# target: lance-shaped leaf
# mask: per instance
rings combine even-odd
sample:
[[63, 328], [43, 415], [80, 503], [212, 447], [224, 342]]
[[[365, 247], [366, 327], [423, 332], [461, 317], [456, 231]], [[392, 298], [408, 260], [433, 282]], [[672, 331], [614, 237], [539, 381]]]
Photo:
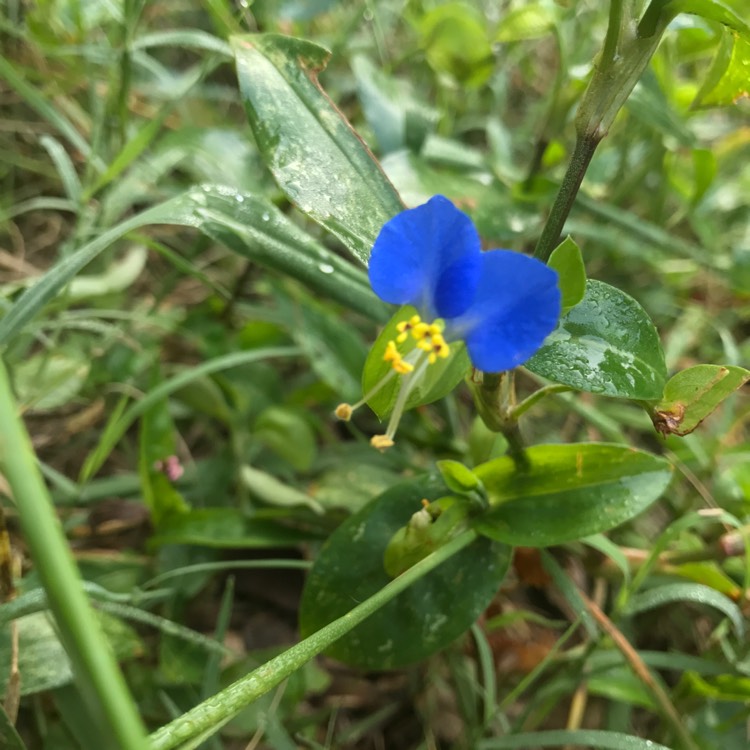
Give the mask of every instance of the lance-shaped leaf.
[[327, 64], [330, 53], [322, 47], [306, 41], [273, 34], [238, 36], [232, 39], [241, 94], [258, 146], [281, 189], [305, 213], [339, 238], [355, 257], [366, 263], [375, 238], [385, 222], [404, 208], [398, 195], [363, 142], [320, 87], [316, 76]]

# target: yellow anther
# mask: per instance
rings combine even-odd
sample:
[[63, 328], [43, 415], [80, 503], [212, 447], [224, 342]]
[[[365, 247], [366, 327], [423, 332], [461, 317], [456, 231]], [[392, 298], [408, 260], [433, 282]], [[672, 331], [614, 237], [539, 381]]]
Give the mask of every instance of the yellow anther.
[[422, 322], [420, 322], [411, 329], [412, 337], [418, 341], [420, 341], [427, 337], [431, 335], [431, 331], [432, 325]]
[[384, 353], [383, 360], [391, 363], [393, 369], [400, 374], [406, 374], [410, 372], [414, 369], [413, 365], [405, 361], [398, 350], [395, 342], [392, 340], [387, 343], [386, 349]]
[[383, 360], [387, 362], [396, 360], [401, 358], [401, 355], [398, 351], [395, 341], [391, 340], [387, 342], [387, 343], [383, 358]]
[[450, 347], [445, 341], [441, 334], [432, 337], [432, 348], [429, 353], [428, 360], [430, 364], [434, 364], [438, 357], [444, 359], [448, 357], [450, 353]]
[[381, 451], [382, 452], [394, 445], [394, 441], [386, 435], [376, 435], [371, 438], [371, 446]]
[[421, 323], [421, 319], [419, 315], [414, 315], [407, 321], [403, 321], [397, 324], [396, 328], [399, 334], [396, 340], [398, 343], [402, 343], [407, 340], [409, 333], [413, 331], [413, 329]]
[[337, 418], [343, 421], [350, 421], [351, 417], [353, 413], [353, 408], [347, 403], [342, 403], [337, 406], [335, 410], [335, 414]]
[[392, 364], [393, 369], [399, 374], [405, 375], [413, 371], [414, 367], [413, 365], [407, 362], [402, 359], [397, 360], [399, 361], [394, 361]]

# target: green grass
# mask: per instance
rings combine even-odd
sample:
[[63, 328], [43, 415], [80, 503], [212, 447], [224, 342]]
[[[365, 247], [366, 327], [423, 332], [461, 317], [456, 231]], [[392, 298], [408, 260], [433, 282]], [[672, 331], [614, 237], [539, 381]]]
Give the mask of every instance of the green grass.
[[[658, 435], [640, 401], [551, 388], [532, 368], [518, 370], [515, 381], [525, 444], [616, 442], [665, 457], [675, 470], [669, 489], [648, 510], [606, 533], [538, 551], [521, 551], [489, 607], [467, 633], [431, 657], [392, 672], [368, 672], [316, 656], [353, 625], [350, 617], [298, 642], [297, 621], [306, 567], [335, 555], [335, 529], [386, 490], [398, 495], [406, 479], [426, 487], [404, 505], [405, 524], [424, 498], [447, 494], [434, 469], [445, 458], [475, 467], [508, 451], [507, 438], [484, 426], [467, 385], [404, 416], [395, 449], [381, 455], [368, 440], [384, 428], [365, 407], [347, 424], [332, 417], [338, 403], [358, 401], [366, 354], [391, 312], [371, 292], [363, 266], [375, 232], [400, 207], [443, 193], [472, 215], [485, 245], [533, 253], [575, 147], [575, 112], [608, 27], [607, 9], [596, 3], [270, 2], [60, 2], [6, 3], [0, 14], [0, 342], [5, 374], [0, 389], [0, 495], [14, 553], [15, 602], [0, 604], [0, 687], [18, 658], [21, 703], [17, 716], [0, 716], [0, 737], [12, 750], [141, 748], [151, 732], [155, 747], [392, 749], [578, 747], [745, 748], [749, 693], [745, 622], [749, 568], [742, 549], [750, 517], [750, 405], [746, 387], [722, 392], [717, 408], [687, 437]], [[580, 248], [588, 276], [633, 296], [657, 326], [669, 376], [699, 363], [743, 367], [750, 362], [749, 161], [748, 106], [719, 67], [721, 60], [745, 60], [742, 23], [750, 20], [742, 1], [694, 4], [666, 32], [646, 70], [593, 156], [565, 227]], [[261, 31], [302, 37], [333, 52], [316, 90], [305, 67], [283, 67], [273, 86], [258, 72], [290, 43], [266, 38], [238, 75], [230, 36]], [[464, 543], [459, 535], [380, 593], [344, 592], [356, 616], [381, 610], [385, 601]], [[297, 135], [294, 170], [274, 160], [286, 126]], [[392, 190], [325, 97], [364, 139], [393, 185]], [[320, 60], [322, 53], [307, 47], [284, 60]], [[171, 455], [185, 473], [165, 475]]]

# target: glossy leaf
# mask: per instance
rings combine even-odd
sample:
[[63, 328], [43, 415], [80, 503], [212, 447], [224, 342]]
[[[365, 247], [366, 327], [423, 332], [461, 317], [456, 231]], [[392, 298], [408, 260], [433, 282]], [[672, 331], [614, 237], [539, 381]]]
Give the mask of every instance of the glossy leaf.
[[273, 34], [238, 36], [232, 39], [241, 94], [257, 144], [280, 187], [300, 209], [339, 238], [358, 260], [366, 264], [373, 243], [382, 225], [403, 209], [398, 195], [364, 144], [319, 86], [317, 76], [326, 66], [330, 53], [322, 47], [305, 41]]
[[[510, 560], [510, 548], [482, 538], [468, 546], [400, 595], [333, 645], [328, 653], [335, 658], [366, 669], [394, 668], [421, 660], [447, 645], [467, 629], [489, 604], [505, 574]], [[407, 524], [414, 513], [420, 510], [422, 499], [435, 500], [446, 494], [445, 485], [434, 479], [420, 479], [393, 487], [343, 523], [323, 546], [310, 572], [303, 595], [300, 614], [300, 626], [303, 638], [352, 609], [353, 604], [370, 596], [391, 580], [385, 571], [383, 560], [386, 547], [398, 530]]]
[[725, 32], [719, 47], [704, 82], [694, 100], [693, 107], [725, 106], [734, 103], [739, 99], [750, 95], [750, 42], [745, 38], [735, 33]]
[[506, 456], [476, 467], [473, 471], [484, 484], [491, 508], [474, 522], [475, 528], [495, 539], [512, 545], [542, 547], [582, 538], [606, 531], [632, 518], [650, 506], [665, 491], [673, 472], [667, 461], [651, 454], [623, 446], [606, 444], [536, 445], [526, 451], [529, 463], [527, 468], [519, 470], [511, 458]]
[[55, 265], [33, 286], [26, 291], [0, 321], [0, 345], [4, 345], [81, 270], [107, 248], [129, 232], [151, 224], [172, 224], [195, 227], [239, 254], [260, 264], [298, 279], [314, 290], [376, 319], [382, 319], [384, 306], [374, 295], [364, 274], [318, 243], [288, 219], [270, 201], [221, 186], [202, 186], [193, 188], [174, 198], [127, 219], [80, 248]]
[[729, 396], [750, 379], [750, 371], [736, 366], [698, 365], [677, 373], [666, 384], [662, 398], [650, 411], [656, 429], [664, 435], [673, 434], [683, 436], [689, 434]]
[[[367, 400], [368, 405], [380, 419], [386, 418], [393, 409], [400, 389], [403, 376], [395, 374], [390, 364], [383, 359], [387, 343], [397, 337], [396, 325], [417, 313], [412, 306], [404, 306], [397, 311], [385, 327], [374, 343], [367, 358], [362, 376], [362, 393], [369, 394], [379, 382], [391, 374], [390, 380]], [[445, 359], [439, 359], [427, 368], [425, 375], [417, 382], [407, 399], [405, 408], [408, 409], [433, 402], [447, 395], [468, 374], [470, 363], [464, 345], [460, 342], [451, 342], [451, 355]], [[404, 355], [415, 348], [416, 342], [411, 338], [399, 346]]]
[[583, 300], [561, 318], [558, 328], [548, 337], [545, 344], [535, 356], [525, 364], [528, 369], [555, 382], [568, 385], [577, 390], [630, 399], [657, 399], [661, 397], [666, 379], [666, 367], [658, 334], [651, 320], [638, 302], [620, 290], [602, 282], [589, 280]]
[[736, 604], [724, 595], [705, 585], [694, 583], [676, 583], [659, 586], [635, 595], [631, 597], [624, 613], [634, 615], [662, 606], [679, 602], [687, 602], [705, 605], [717, 609], [729, 618], [739, 638], [744, 635], [744, 620], [742, 612]]
[[561, 293], [562, 313], [566, 313], [583, 299], [586, 291], [586, 273], [581, 252], [579, 247], [569, 235], [552, 253], [547, 264], [556, 270], [559, 278], [558, 282]]

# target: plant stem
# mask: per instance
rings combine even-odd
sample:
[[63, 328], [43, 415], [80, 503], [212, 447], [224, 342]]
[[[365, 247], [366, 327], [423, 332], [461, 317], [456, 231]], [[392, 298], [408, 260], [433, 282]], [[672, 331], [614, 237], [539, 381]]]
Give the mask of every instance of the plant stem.
[[535, 257], [546, 262], [557, 244], [585, 174], [598, 145], [607, 133], [617, 114], [623, 106], [652, 57], [669, 20], [667, 15], [653, 9], [661, 3], [655, 0], [645, 14], [653, 18], [647, 37], [635, 29], [624, 12], [623, 0], [611, 0], [609, 23], [603, 50], [579, 106], [576, 118], [576, 143], [571, 159], [554, 203], [535, 250]]
[[622, 34], [623, 8], [623, 0], [610, 0], [610, 5], [608, 26], [600, 60], [601, 66], [608, 66], [612, 64], [616, 58], [621, 32]]
[[93, 724], [109, 734], [102, 737], [102, 746], [114, 746], [123, 750], [144, 750], [146, 734], [134, 702], [83, 589], [80, 577], [42, 477], [27, 433], [19, 417], [4, 365], [0, 360], [0, 470], [8, 481], [19, 516], [24, 537], [43, 585], [63, 643], [72, 662], [78, 685]]
[[238, 712], [277, 685], [404, 590], [475, 540], [478, 536], [472, 529], [464, 532], [417, 563], [349, 612], [326, 626], [173, 721], [151, 735], [151, 750], [170, 750], [197, 738], [206, 739], [215, 733]]
[[569, 386], [558, 384], [550, 384], [538, 389], [511, 410], [511, 417], [517, 420], [521, 416], [530, 408], [545, 397], [552, 394], [572, 391], [574, 389]]
[[473, 392], [475, 405], [480, 416], [490, 430], [503, 434], [508, 443], [508, 454], [514, 461], [519, 469], [528, 468], [528, 460], [525, 451], [525, 446], [517, 420], [512, 414], [515, 404], [514, 371], [498, 373], [476, 372], [482, 378], [473, 383]]
[[534, 257], [544, 262], [548, 260], [552, 252], [558, 244], [565, 223], [571, 210], [585, 174], [602, 136], [587, 134], [583, 136], [579, 134], [576, 139], [574, 151], [552, 208], [534, 252]]

